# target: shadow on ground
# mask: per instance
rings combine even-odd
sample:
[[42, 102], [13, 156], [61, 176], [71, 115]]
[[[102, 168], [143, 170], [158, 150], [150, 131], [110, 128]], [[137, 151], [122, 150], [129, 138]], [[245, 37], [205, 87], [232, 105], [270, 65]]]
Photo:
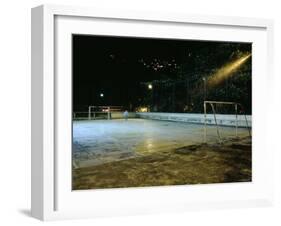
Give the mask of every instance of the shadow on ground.
[[20, 209], [17, 211], [23, 215], [27, 216], [28, 217], [32, 217], [31, 214], [31, 210], [27, 209]]
[[238, 140], [232, 140], [224, 141], [223, 144], [201, 144], [185, 146], [168, 151], [154, 153], [144, 156], [113, 162], [91, 167], [75, 169], [73, 171], [73, 190], [84, 189], [111, 188], [132, 187], [171, 185], [196, 184], [222, 183], [235, 182], [249, 182], [252, 178], [252, 156], [251, 152], [252, 146], [250, 137], [246, 137]]

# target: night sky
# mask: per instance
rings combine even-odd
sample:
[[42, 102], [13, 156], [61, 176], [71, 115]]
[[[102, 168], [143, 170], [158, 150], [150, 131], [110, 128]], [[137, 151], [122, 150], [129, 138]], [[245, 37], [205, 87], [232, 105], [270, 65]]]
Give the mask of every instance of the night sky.
[[[73, 35], [73, 101], [74, 111], [80, 111], [87, 110], [87, 106], [92, 105], [102, 105], [127, 106], [131, 105], [137, 107], [140, 100], [143, 95], [143, 83], [155, 80], [175, 79], [181, 65], [186, 65], [184, 73], [188, 74], [194, 71], [196, 67], [202, 68], [202, 72], [209, 71], [214, 67], [221, 65], [231, 57], [232, 46], [227, 54], [227, 58], [222, 55], [218, 55], [215, 59], [211, 57], [205, 59], [204, 57], [217, 51], [218, 46], [225, 45], [229, 43], [194, 41], [139, 38], [110, 37], [102, 36]], [[239, 51], [247, 51], [250, 49], [249, 44], [243, 45], [239, 44]], [[196, 59], [202, 63], [201, 67], [196, 61]], [[102, 92], [104, 97], [99, 97]], [[207, 66], [212, 64], [212, 68]]]

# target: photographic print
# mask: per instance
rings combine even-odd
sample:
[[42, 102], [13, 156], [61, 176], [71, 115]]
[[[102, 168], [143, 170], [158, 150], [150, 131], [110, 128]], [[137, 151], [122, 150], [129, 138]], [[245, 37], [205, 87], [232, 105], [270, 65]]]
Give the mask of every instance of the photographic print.
[[150, 38], [81, 35], [72, 34], [72, 186], [72, 190], [119, 188], [172, 185], [187, 185], [238, 182], [252, 182], [252, 137], [251, 133], [252, 121], [252, 43]]

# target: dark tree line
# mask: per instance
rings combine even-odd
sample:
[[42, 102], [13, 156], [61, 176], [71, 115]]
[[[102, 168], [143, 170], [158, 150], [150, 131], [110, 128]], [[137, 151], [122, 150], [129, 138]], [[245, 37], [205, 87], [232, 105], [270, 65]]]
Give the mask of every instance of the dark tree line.
[[[144, 91], [141, 99], [142, 105], [149, 105], [151, 111], [162, 112], [203, 112], [203, 100], [226, 101], [238, 102], [242, 104], [246, 113], [251, 114], [252, 96], [252, 82], [251, 57], [235, 70], [220, 83], [215, 86], [208, 85], [207, 80], [219, 69], [225, 65], [238, 59], [247, 53], [251, 53], [251, 44], [235, 43], [205, 43], [190, 49], [183, 49], [182, 57], [178, 60], [177, 65], [173, 70], [163, 70], [159, 72], [158, 78], [149, 82], [154, 86], [150, 92]], [[220, 106], [219, 113], [234, 113], [233, 109], [223, 106]]]

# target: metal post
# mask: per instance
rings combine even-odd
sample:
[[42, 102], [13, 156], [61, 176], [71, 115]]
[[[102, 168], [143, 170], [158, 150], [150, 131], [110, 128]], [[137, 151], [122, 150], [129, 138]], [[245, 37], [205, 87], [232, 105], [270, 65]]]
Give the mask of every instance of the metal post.
[[239, 105], [241, 108], [244, 114], [246, 125], [247, 129], [248, 127], [249, 136], [251, 136], [251, 132], [248, 122], [246, 115], [246, 113], [242, 105], [243, 104], [239, 104]]
[[207, 78], [203, 77], [204, 89], [204, 100], [206, 100], [207, 93], [206, 92], [206, 79]]
[[172, 111], [175, 112], [175, 82], [173, 82], [172, 91]]
[[91, 106], [89, 106], [88, 109], [88, 120], [91, 120]]
[[110, 107], [108, 107], [107, 111], [108, 109], [107, 113], [108, 111], [107, 117], [109, 121], [110, 117]]
[[207, 130], [206, 125], [206, 119], [207, 121], [206, 116], [206, 104], [204, 100], [204, 143], [206, 143]]
[[251, 132], [250, 128], [248, 124], [248, 119], [247, 121], [246, 113], [244, 113], [246, 123], [247, 129], [248, 127], [249, 136], [251, 136]]
[[238, 136], [238, 121], [237, 108], [237, 104], [235, 104], [235, 108], [236, 120], [236, 139]]
[[216, 117], [216, 113], [213, 103], [211, 103], [211, 105], [214, 115], [214, 119], [216, 124], [217, 130], [217, 134], [219, 138], [219, 142], [221, 143], [221, 139], [218, 126]]

